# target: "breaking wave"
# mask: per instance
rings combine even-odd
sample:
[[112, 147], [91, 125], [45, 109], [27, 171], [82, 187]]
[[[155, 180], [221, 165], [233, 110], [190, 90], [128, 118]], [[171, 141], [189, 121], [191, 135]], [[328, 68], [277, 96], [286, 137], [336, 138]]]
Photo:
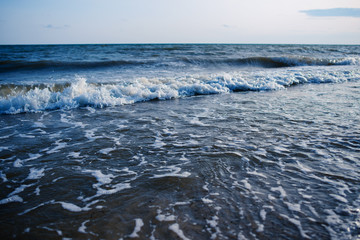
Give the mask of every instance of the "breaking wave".
[[355, 57], [337, 58], [330, 59], [305, 57], [259, 57], [237, 58], [222, 58], [218, 59], [189, 57], [180, 57], [182, 58], [160, 59], [127, 60], [97, 61], [51, 61], [47, 60], [35, 61], [8, 60], [6, 61], [0, 61], [0, 73], [10, 72], [22, 70], [70, 70], [93, 69], [117, 67], [122, 67], [126, 68], [140, 66], [164, 66], [168, 67], [177, 66], [184, 66], [188, 67], [195, 66], [207, 67], [216, 66], [234, 66], [232, 67], [250, 66], [266, 68], [277, 68], [303, 66], [322, 66], [345, 65], [360, 65], [360, 58]]
[[0, 85], [0, 114], [12, 114], [30, 112], [36, 112], [57, 109], [69, 109], [90, 106], [98, 108], [128, 104], [153, 100], [165, 100], [198, 95], [205, 95], [243, 91], [256, 91], [279, 90], [296, 84], [313, 83], [334, 83], [355, 80], [359, 80], [360, 73], [355, 71], [321, 72], [315, 74], [312, 72], [301, 72], [285, 71], [285, 72], [269, 76], [266, 74], [246, 75], [238, 73], [218, 75], [198, 76], [191, 76], [175, 78], [141, 78], [126, 82], [106, 83], [88, 83], [85, 78], [77, 78], [74, 83], [54, 84], [44, 84], [26, 85], [4, 84]]

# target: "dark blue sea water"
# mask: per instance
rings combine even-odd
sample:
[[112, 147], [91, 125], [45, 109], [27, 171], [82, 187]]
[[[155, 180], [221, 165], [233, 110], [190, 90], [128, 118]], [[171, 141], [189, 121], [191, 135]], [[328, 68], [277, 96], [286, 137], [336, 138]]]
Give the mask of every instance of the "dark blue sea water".
[[150, 45], [72, 45], [0, 46], [0, 239], [266, 239], [356, 239], [360, 237], [360, 46], [314, 45], [227, 45], [156, 44]]

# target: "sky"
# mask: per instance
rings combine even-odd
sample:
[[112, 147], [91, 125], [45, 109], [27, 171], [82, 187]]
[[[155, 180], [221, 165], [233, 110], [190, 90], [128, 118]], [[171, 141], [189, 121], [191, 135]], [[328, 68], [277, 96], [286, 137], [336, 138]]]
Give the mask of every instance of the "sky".
[[190, 0], [0, 0], [0, 44], [64, 44], [109, 43], [237, 43], [320, 44], [360, 44], [360, 0]]

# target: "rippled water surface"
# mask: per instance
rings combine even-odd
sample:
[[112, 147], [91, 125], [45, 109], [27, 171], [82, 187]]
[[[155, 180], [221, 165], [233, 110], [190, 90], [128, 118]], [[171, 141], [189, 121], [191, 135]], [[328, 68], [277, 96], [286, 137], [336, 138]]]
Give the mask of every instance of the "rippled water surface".
[[360, 86], [359, 81], [331, 84], [308, 84], [276, 91], [256, 92], [243, 92], [215, 95], [197, 96], [166, 101], [154, 101], [104, 108], [85, 107], [69, 110], [63, 109], [26, 114], [0, 115], [0, 233], [1, 239], [127, 239], [131, 238], [150, 239], [355, 239], [360, 237]]
[[100, 45], [0, 46], [0, 239], [197, 239], [360, 239], [360, 46], [312, 45], [267, 45], [175, 44], [154, 45]]

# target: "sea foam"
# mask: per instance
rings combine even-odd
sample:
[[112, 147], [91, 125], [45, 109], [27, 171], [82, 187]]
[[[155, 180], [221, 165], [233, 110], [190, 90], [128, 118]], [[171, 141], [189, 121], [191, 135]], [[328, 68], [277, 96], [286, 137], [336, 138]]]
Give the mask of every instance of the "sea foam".
[[[99, 108], [121, 105], [153, 100], [164, 100], [197, 95], [205, 95], [234, 92], [239, 91], [256, 91], [279, 90], [293, 85], [307, 83], [331, 83], [349, 81], [360, 78], [360, 71], [305, 71], [295, 71], [289, 69], [269, 74], [266, 70], [247, 73], [238, 72], [218, 74], [194, 75], [178, 77], [146, 78], [139, 78], [127, 81], [108, 83], [89, 83], [85, 78], [77, 77], [74, 83], [69, 84], [67, 83], [60, 87], [55, 87], [51, 84], [44, 86], [7, 86], [15, 89], [6, 95], [0, 95], [0, 114], [12, 114], [28, 112], [36, 112], [57, 109], [70, 109], [89, 106]], [[23, 90], [15, 90], [19, 88]]]

